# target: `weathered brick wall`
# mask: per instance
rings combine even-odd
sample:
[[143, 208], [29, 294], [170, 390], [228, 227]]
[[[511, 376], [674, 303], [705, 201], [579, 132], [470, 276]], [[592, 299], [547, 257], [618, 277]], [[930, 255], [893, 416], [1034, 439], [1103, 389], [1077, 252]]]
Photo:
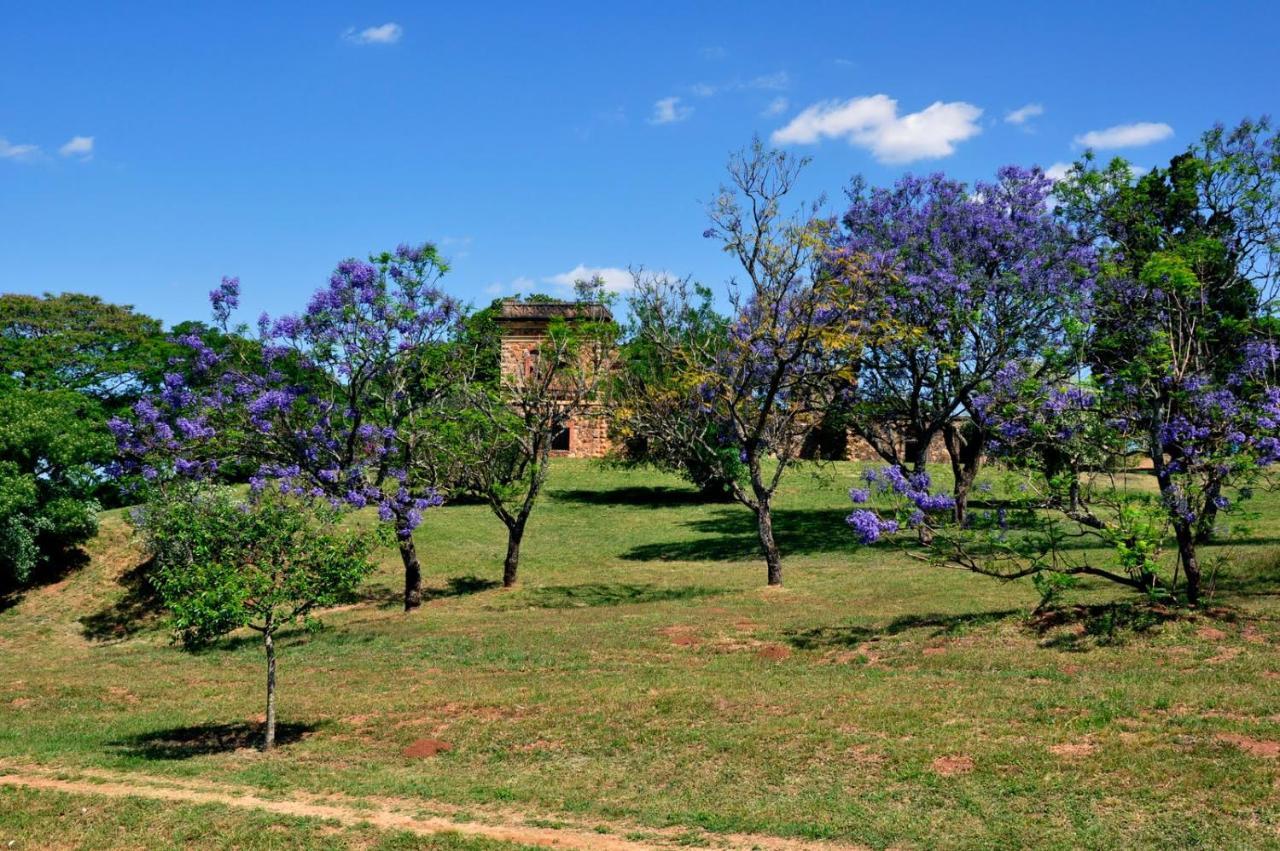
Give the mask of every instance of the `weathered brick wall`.
[[[501, 367], [503, 376], [512, 379], [527, 373], [530, 360], [535, 357], [548, 329], [550, 320], [539, 316], [526, 317], [504, 317], [502, 322]], [[565, 457], [596, 458], [604, 457], [611, 449], [604, 408], [598, 405], [568, 422], [569, 450], [554, 450], [553, 455]]]
[[[848, 441], [846, 449], [846, 459], [852, 461], [875, 462], [883, 462], [882, 457], [862, 438], [851, 432], [848, 437]], [[930, 464], [949, 463], [949, 459], [944, 442], [941, 435], [936, 435], [930, 445], [926, 458]]]

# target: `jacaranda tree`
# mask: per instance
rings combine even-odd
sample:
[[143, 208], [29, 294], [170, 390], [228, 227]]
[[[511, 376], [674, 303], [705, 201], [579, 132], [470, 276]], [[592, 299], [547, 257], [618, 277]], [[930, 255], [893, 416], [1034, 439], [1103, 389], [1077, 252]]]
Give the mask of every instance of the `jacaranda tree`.
[[780, 151], [767, 150], [757, 139], [750, 149], [730, 158], [730, 182], [712, 203], [707, 237], [717, 239], [741, 267], [746, 280], [731, 282], [729, 298], [732, 312], [727, 335], [708, 335], [692, 320], [699, 310], [688, 282], [657, 276], [642, 281], [634, 296], [635, 309], [652, 319], [641, 327], [646, 345], [668, 357], [684, 377], [674, 382], [688, 389], [680, 403], [667, 406], [676, 433], [701, 444], [698, 462], [720, 465], [716, 477], [730, 485], [735, 499], [754, 512], [769, 585], [782, 584], [782, 560], [773, 531], [773, 499], [780, 481], [838, 391], [852, 378], [850, 353], [858, 341], [860, 286], [853, 253], [838, 270], [823, 262], [831, 223], [819, 217], [816, 206], [804, 207], [789, 215], [782, 209], [804, 164]]
[[973, 399], [1010, 363], [1022, 364], [1038, 376], [1054, 377], [1064, 369], [1060, 354], [1089, 304], [1094, 272], [1092, 249], [1052, 215], [1048, 202], [1053, 183], [1040, 171], [1008, 167], [999, 170], [996, 180], [969, 186], [940, 174], [904, 177], [892, 187], [869, 189], [860, 178], [853, 183], [843, 231], [834, 241], [832, 256], [838, 260], [850, 253], [865, 255], [868, 299], [863, 311], [867, 333], [857, 366], [857, 400], [852, 421], [856, 429], [887, 462], [923, 472], [931, 443], [941, 435], [949, 454], [954, 478], [954, 514], [963, 522], [970, 490], [981, 465], [987, 436], [975, 420]]
[[[1267, 122], [1246, 122], [1231, 132], [1218, 127], [1168, 165], [1136, 178], [1121, 159], [1099, 169], [1089, 155], [1074, 167], [1058, 190], [1061, 217], [1094, 246], [1100, 260], [1090, 320], [1074, 340], [1075, 374], [1053, 380], [1034, 370], [1034, 362], [1010, 361], [973, 399], [975, 418], [990, 434], [989, 450], [1015, 468], [1029, 473], [1019, 492], [992, 514], [938, 530], [934, 555], [953, 564], [1000, 578], [1033, 577], [1047, 601], [1082, 575], [1104, 578], [1156, 596], [1183, 595], [1192, 605], [1201, 602], [1205, 579], [1198, 548], [1263, 483], [1280, 457], [1280, 356], [1273, 305], [1280, 259], [1280, 141]], [[850, 520], [865, 541], [871, 519], [888, 524], [892, 508], [881, 500], [876, 510], [860, 508]], [[1150, 474], [1128, 469], [1144, 459]], [[858, 492], [854, 501], [877, 503]]]
[[297, 495], [319, 496], [357, 508], [376, 506], [380, 520], [394, 528], [405, 572], [404, 605], [407, 611], [421, 604], [421, 571], [413, 536], [425, 510], [441, 503], [428, 454], [433, 445], [428, 414], [450, 382], [447, 342], [459, 322], [460, 308], [436, 286], [447, 267], [433, 246], [403, 246], [365, 260], [344, 260], [302, 314], [257, 320], [257, 337], [235, 346], [248, 329], [232, 327], [231, 317], [239, 302], [239, 281], [227, 278], [211, 295], [215, 322], [233, 345], [217, 352], [195, 333], [178, 339], [193, 353], [193, 378], [167, 374], [163, 393], [138, 403], [131, 420], [113, 422], [123, 456], [146, 477], [160, 476], [162, 464], [181, 474], [208, 474], [230, 460], [250, 461], [258, 472], [251, 480], [255, 491], [277, 481]]

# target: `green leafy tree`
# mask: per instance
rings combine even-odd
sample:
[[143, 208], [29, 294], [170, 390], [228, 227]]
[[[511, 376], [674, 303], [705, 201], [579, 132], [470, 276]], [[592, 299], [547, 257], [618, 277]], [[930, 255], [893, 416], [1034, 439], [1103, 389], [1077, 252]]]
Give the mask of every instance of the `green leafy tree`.
[[162, 332], [160, 321], [135, 312], [130, 306], [110, 304], [95, 296], [73, 293], [37, 295], [0, 294], [0, 379], [29, 390], [74, 390], [103, 402], [108, 414], [125, 406], [147, 391], [158, 386], [170, 356], [177, 351]]
[[246, 627], [262, 634], [267, 666], [267, 696], [264, 749], [274, 746], [276, 725], [276, 636], [281, 627], [301, 620], [309, 623], [313, 610], [343, 602], [374, 567], [370, 557], [378, 536], [365, 531], [338, 527], [338, 509], [280, 494], [280, 489], [268, 488], [246, 501], [229, 488], [186, 480], [157, 488], [154, 496], [134, 517], [155, 562], [150, 579], [170, 613], [176, 635], [186, 649], [203, 648], [225, 634]]
[[101, 466], [112, 457], [114, 445], [97, 401], [70, 390], [18, 390], [0, 391], [0, 585], [20, 585], [28, 581], [37, 567], [65, 556], [68, 550], [96, 534], [98, 505], [92, 495], [99, 482]]
[[438, 421], [431, 430], [437, 449], [437, 480], [446, 483], [447, 490], [484, 500], [508, 530], [508, 547], [504, 561], [503, 584], [508, 588], [517, 582], [521, 546], [526, 527], [547, 478], [553, 445], [569, 422], [599, 409], [613, 359], [618, 329], [608, 309], [603, 280], [598, 278], [576, 283], [577, 300], [570, 304], [542, 299], [508, 300], [504, 305], [517, 312], [526, 307], [555, 311], [546, 335], [515, 369], [494, 374], [497, 324], [493, 315], [467, 324], [454, 354], [458, 361], [469, 361], [468, 379], [460, 381], [437, 412]]

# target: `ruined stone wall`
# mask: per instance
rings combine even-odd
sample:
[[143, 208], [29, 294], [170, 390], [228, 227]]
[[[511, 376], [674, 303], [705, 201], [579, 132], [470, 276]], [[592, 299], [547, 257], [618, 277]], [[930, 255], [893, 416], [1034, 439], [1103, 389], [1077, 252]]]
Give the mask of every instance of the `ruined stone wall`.
[[[527, 373], [531, 359], [536, 357], [539, 347], [547, 332], [548, 320], [534, 318], [529, 320], [517, 319], [504, 321], [501, 345], [501, 369], [504, 377], [518, 376]], [[569, 449], [565, 450], [553, 450], [552, 454], [561, 457], [594, 458], [604, 457], [610, 450], [611, 444], [608, 438], [607, 420], [602, 406], [597, 405], [572, 420], [567, 424]]]

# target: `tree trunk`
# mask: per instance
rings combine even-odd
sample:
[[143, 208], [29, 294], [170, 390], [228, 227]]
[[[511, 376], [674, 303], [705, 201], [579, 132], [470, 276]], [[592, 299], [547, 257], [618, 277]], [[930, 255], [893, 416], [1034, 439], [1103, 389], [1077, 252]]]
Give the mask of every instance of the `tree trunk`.
[[968, 498], [981, 466], [982, 451], [985, 443], [981, 430], [969, 424], [962, 430], [949, 423], [943, 430], [944, 441], [948, 454], [953, 474], [954, 521], [959, 525], [963, 525], [966, 519]]
[[523, 520], [518, 520], [508, 526], [508, 544], [506, 556], [504, 561], [503, 580], [503, 586], [509, 588], [516, 585], [520, 550], [525, 524]]
[[780, 552], [774, 537], [771, 512], [771, 508], [767, 500], [761, 500], [756, 510], [758, 534], [767, 567], [767, 584], [771, 586], [780, 586], [782, 582], [782, 568]]
[[1196, 526], [1195, 539], [1195, 544], [1206, 544], [1211, 542], [1215, 530], [1216, 518], [1219, 509], [1216, 501], [1221, 494], [1221, 483], [1217, 481], [1212, 481], [1206, 491], [1204, 498], [1204, 508]]
[[276, 661], [273, 632], [274, 626], [272, 618], [268, 616], [264, 631], [264, 641], [267, 660], [267, 701], [264, 743], [263, 748], [265, 752], [274, 748], [276, 731]]
[[408, 612], [421, 606], [422, 598], [422, 582], [421, 569], [413, 539], [411, 537], [400, 540], [399, 549], [405, 572], [404, 595], [404, 610]]
[[1180, 522], [1174, 524], [1179, 553], [1180, 562], [1185, 576], [1187, 602], [1194, 606], [1199, 604], [1201, 589], [1201, 571], [1196, 550], [1196, 534], [1191, 524]]

